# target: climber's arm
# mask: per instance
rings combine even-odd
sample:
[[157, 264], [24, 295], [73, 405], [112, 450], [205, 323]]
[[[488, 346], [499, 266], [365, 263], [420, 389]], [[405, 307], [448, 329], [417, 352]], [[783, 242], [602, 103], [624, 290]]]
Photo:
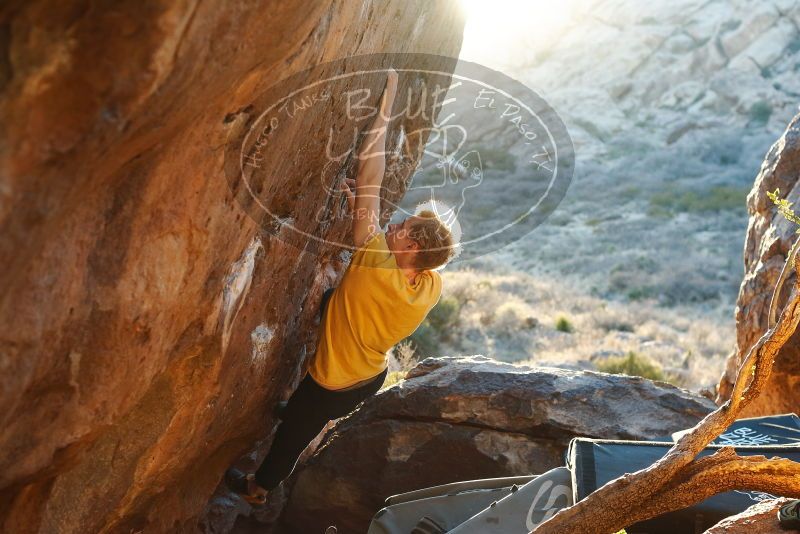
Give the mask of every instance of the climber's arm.
[[353, 236], [355, 247], [361, 247], [373, 235], [380, 230], [379, 214], [380, 206], [380, 194], [382, 177], [374, 182], [367, 180], [360, 181], [356, 178], [356, 187], [354, 211], [353, 224]]
[[385, 155], [386, 133], [389, 118], [397, 90], [398, 75], [392, 68], [388, 73], [386, 85], [381, 101], [380, 108], [376, 114], [372, 124], [360, 147], [358, 156], [359, 160], [358, 172], [355, 182], [355, 190], [353, 228], [354, 245], [360, 248], [376, 231], [380, 231], [380, 222], [379, 215], [382, 184], [385, 172]]

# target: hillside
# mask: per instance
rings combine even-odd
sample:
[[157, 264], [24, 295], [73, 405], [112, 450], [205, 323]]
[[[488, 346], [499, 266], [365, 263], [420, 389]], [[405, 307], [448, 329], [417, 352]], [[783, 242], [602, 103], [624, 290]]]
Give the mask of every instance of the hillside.
[[[461, 264], [446, 274], [448, 294], [457, 300], [462, 313], [436, 345], [445, 353], [483, 353], [508, 361], [557, 363], [592, 367], [595, 361], [632, 351], [660, 362], [679, 384], [694, 388], [714, 386], [735, 343], [734, 309], [743, 269], [743, 238], [750, 217], [744, 203], [767, 152], [797, 111], [800, 93], [800, 5], [790, 1], [728, 2], [578, 0], [572, 3], [571, 17], [546, 40], [538, 38], [535, 21], [501, 55], [482, 45], [479, 22], [471, 33], [468, 21], [461, 58], [499, 69], [536, 90], [564, 120], [575, 147], [576, 170], [565, 197], [553, 214], [530, 234], [496, 253]], [[562, 314], [575, 328], [571, 335], [555, 329]]]

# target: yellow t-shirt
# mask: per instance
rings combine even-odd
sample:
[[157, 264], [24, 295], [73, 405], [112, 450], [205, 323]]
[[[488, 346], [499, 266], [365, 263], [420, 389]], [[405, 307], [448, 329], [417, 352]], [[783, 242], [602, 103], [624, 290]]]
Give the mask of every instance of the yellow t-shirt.
[[415, 331], [440, 298], [442, 286], [441, 277], [437, 271], [425, 270], [418, 274], [412, 284], [397, 265], [393, 253], [389, 250], [384, 232], [378, 232], [353, 254], [351, 261], [339, 285], [331, 294], [322, 320], [320, 336], [315, 354], [309, 369], [312, 379], [327, 389], [341, 389], [380, 374], [388, 364], [386, 353], [390, 348]]

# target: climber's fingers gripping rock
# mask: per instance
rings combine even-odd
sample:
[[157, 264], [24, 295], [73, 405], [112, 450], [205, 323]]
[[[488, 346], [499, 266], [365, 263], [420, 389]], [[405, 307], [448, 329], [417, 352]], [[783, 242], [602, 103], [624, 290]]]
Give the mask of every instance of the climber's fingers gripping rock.
[[355, 179], [351, 178], [346, 178], [341, 186], [341, 191], [345, 194], [349, 208], [351, 212], [355, 209], [355, 189], [356, 183]]

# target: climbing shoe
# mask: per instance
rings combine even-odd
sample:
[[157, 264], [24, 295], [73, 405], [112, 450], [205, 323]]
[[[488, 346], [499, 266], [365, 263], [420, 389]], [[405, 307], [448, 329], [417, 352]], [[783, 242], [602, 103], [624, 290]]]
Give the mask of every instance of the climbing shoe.
[[254, 474], [247, 474], [233, 467], [227, 470], [225, 474], [225, 480], [226, 484], [230, 490], [240, 495], [244, 500], [252, 505], [260, 506], [266, 503], [268, 491], [257, 485]]

